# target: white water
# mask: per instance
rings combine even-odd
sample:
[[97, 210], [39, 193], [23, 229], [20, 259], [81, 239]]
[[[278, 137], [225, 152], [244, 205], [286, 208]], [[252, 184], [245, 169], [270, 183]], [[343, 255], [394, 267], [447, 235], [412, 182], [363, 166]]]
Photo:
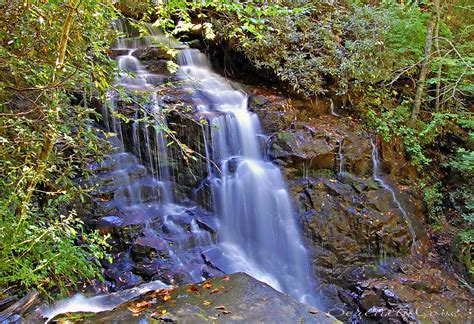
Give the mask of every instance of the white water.
[[339, 118], [342, 117], [340, 114], [336, 113], [333, 100], [331, 98], [330, 100], [330, 111], [331, 115], [332, 115]]
[[243, 271], [302, 301], [312, 302], [313, 281], [308, 258], [297, 223], [294, 218], [292, 206], [285, 182], [279, 169], [270, 162], [264, 160], [261, 146], [258, 139], [262, 132], [257, 115], [247, 110], [247, 95], [241, 91], [234, 89], [229, 82], [212, 71], [206, 57], [197, 50], [187, 49], [181, 51], [178, 61], [181, 75], [190, 90], [206, 102], [200, 109], [210, 123], [210, 138], [208, 150], [208, 160], [214, 162], [219, 168], [209, 165], [208, 170], [215, 170], [209, 175], [213, 188], [213, 201], [215, 210], [220, 220], [218, 238], [223, 254], [227, 260], [226, 271], [231, 272]]
[[78, 294], [72, 297], [54, 304], [41, 310], [41, 313], [48, 322], [56, 316], [60, 314], [80, 312], [84, 312], [97, 313], [114, 309], [114, 308], [139, 296], [151, 291], [171, 287], [159, 281], [152, 281], [154, 282], [147, 283], [135, 288], [120, 292], [110, 294], [91, 297], [87, 297], [81, 294]]
[[412, 223], [407, 212], [403, 207], [397, 197], [395, 191], [383, 178], [380, 165], [380, 160], [378, 154], [378, 152], [375, 141], [371, 138], [372, 153], [373, 171], [373, 177], [375, 181], [380, 184], [380, 186], [391, 193], [393, 202], [397, 207], [400, 211], [403, 217], [407, 224], [410, 233], [412, 237], [412, 251], [416, 252], [417, 247], [418, 243], [416, 239], [416, 233]]

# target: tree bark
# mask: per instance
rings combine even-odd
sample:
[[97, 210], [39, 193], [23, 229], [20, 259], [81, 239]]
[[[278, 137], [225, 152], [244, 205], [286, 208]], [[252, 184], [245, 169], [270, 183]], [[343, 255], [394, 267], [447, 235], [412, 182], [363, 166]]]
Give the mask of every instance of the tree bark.
[[413, 108], [410, 121], [410, 125], [413, 126], [416, 121], [419, 114], [425, 86], [426, 75], [427, 75], [429, 65], [429, 61], [433, 39], [433, 33], [436, 22], [437, 13], [436, 12], [439, 8], [439, 0], [433, 0], [431, 4], [431, 13], [428, 24], [426, 36], [425, 47], [425, 51], [424, 58], [422, 62], [421, 69], [417, 85], [414, 107]]
[[434, 46], [440, 60], [437, 74], [437, 78], [435, 96], [435, 112], [439, 112], [440, 111], [441, 95], [440, 96], [441, 83], [442, 69], [441, 54], [439, 44], [439, 31], [441, 19], [441, 11], [439, 5], [440, 5], [438, 0], [435, 4], [436, 15], [436, 27], [434, 37]]

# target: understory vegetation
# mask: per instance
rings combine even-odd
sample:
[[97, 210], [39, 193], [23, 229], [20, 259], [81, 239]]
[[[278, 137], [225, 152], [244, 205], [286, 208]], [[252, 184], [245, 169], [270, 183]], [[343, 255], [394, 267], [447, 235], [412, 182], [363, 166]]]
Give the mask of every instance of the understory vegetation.
[[[64, 292], [80, 280], [92, 279], [101, 275], [96, 261], [103, 255], [104, 238], [96, 233], [84, 231], [75, 206], [80, 206], [87, 199], [86, 192], [74, 181], [79, 177], [87, 177], [86, 165], [92, 158], [99, 159], [103, 148], [90, 126], [93, 110], [86, 105], [87, 97], [98, 95], [108, 88], [113, 67], [112, 62], [106, 55], [113, 36], [109, 25], [115, 14], [112, 7], [100, 1], [7, 1], [1, 3], [0, 52], [0, 144], [0, 294], [14, 293], [15, 289], [35, 287], [44, 292], [54, 287], [56, 291]], [[81, 104], [76, 104], [79, 92], [83, 97]]]
[[419, 181], [429, 212], [428, 221], [435, 232], [449, 231], [453, 238], [453, 251], [473, 277], [474, 271], [471, 258], [474, 241], [474, 164], [473, 77], [474, 49], [473, 28], [474, 8], [469, 0], [423, 1], [338, 1], [309, 0], [247, 1], [119, 1], [114, 7], [109, 1], [95, 0], [39, 1], [7, 1], [1, 4], [0, 35], [0, 295], [13, 288], [37, 288], [44, 291], [57, 287], [64, 292], [80, 280], [100, 278], [98, 260], [105, 255], [106, 240], [97, 233], [84, 230], [78, 214], [87, 198], [87, 188], [78, 187], [76, 179], [88, 176], [87, 163], [101, 158], [104, 150], [98, 136], [90, 125], [95, 113], [88, 103], [92, 96], [101, 97], [109, 87], [114, 74], [114, 63], [108, 56], [108, 49], [116, 36], [110, 27], [121, 11], [137, 24], [141, 21], [152, 22], [175, 37], [199, 32], [206, 43], [223, 44], [242, 54], [256, 67], [272, 75], [293, 92], [308, 98], [325, 97], [333, 99], [346, 113], [362, 116], [369, 131], [377, 133], [384, 141], [399, 140], [403, 142], [406, 155], [418, 171]]

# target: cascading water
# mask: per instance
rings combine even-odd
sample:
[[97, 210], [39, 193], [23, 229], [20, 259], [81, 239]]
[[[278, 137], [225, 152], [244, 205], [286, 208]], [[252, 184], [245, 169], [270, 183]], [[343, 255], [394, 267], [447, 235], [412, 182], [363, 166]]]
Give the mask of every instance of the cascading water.
[[414, 225], [409, 215], [398, 199], [394, 189], [385, 181], [381, 171], [380, 162], [376, 145], [375, 141], [371, 138], [370, 140], [372, 148], [373, 175], [374, 180], [379, 183], [381, 187], [391, 193], [393, 202], [401, 213], [408, 226], [408, 229], [412, 237], [412, 244], [411, 248], [413, 254], [417, 254], [417, 251], [420, 247], [421, 242], [417, 241], [417, 235], [415, 230]]
[[209, 179], [212, 184], [214, 208], [220, 220], [218, 239], [224, 261], [220, 261], [226, 272], [244, 271], [282, 291], [294, 297], [307, 302], [312, 302], [313, 282], [308, 259], [297, 224], [294, 218], [290, 198], [280, 170], [270, 162], [264, 160], [258, 134], [262, 133], [257, 115], [247, 110], [247, 94], [232, 88], [229, 82], [212, 71], [206, 57], [197, 50], [186, 49], [181, 51], [178, 60], [181, 75], [188, 87], [207, 104], [200, 105], [199, 109], [208, 121], [210, 126], [210, 141], [208, 149], [208, 160], [214, 162], [219, 168], [209, 165]]
[[[203, 281], [202, 272], [195, 269], [204, 266], [203, 261], [194, 268], [188, 266], [196, 261], [195, 254], [199, 255], [199, 251], [193, 251], [198, 246], [208, 246], [214, 243], [210, 233], [201, 228], [192, 214], [192, 208], [182, 206], [175, 203], [168, 159], [167, 141], [162, 129], [166, 122], [165, 116], [161, 112], [161, 99], [154, 87], [163, 81], [164, 77], [149, 72], [133, 54], [141, 47], [165, 41], [170, 45], [170, 41], [161, 37], [157, 31], [151, 30], [153, 36], [145, 37], [120, 38], [114, 49], [123, 55], [116, 56], [120, 72], [116, 80], [116, 85], [129, 97], [125, 99], [115, 90], [110, 91], [109, 98], [102, 112], [104, 123], [108, 131], [116, 134], [115, 143], [119, 152], [111, 156], [113, 171], [106, 175], [114, 178], [115, 191], [113, 204], [125, 215], [132, 213], [143, 216], [146, 228], [142, 234], [145, 239], [158, 240], [159, 236], [172, 244], [165, 244], [167, 252], [176, 267], [188, 267], [188, 280], [194, 282]], [[130, 108], [135, 110], [127, 147], [133, 154], [125, 152], [124, 139], [125, 128], [120, 119], [115, 117], [111, 112], [121, 112], [123, 104], [132, 101]], [[127, 35], [133, 32], [127, 30], [126, 25], [119, 24], [118, 28]], [[162, 225], [156, 228], [151, 225], [157, 218], [162, 218], [158, 223]], [[138, 176], [128, 170], [141, 169]], [[147, 165], [146, 169], [139, 161]]]
[[334, 103], [332, 99], [330, 99], [330, 111], [331, 115], [332, 115], [339, 118], [342, 117], [342, 116], [335, 111]]
[[[258, 136], [261, 132], [258, 117], [247, 110], [247, 97], [243, 92], [233, 89], [225, 79], [212, 72], [205, 56], [196, 50], [183, 50], [180, 55], [181, 71], [184, 86], [193, 92], [198, 103], [197, 110], [209, 120], [210, 127], [203, 126], [204, 142], [206, 147], [208, 179], [212, 186], [215, 209], [220, 219], [219, 225], [208, 215], [195, 206], [179, 205], [175, 200], [169, 166], [166, 138], [161, 130], [166, 121], [160, 109], [161, 103], [154, 86], [164, 81], [164, 76], [150, 73], [133, 54], [140, 48], [164, 41], [173, 47], [183, 47], [163, 37], [149, 26], [153, 37], [139, 37], [123, 23], [118, 22], [117, 29], [129, 37], [118, 39], [114, 50], [119, 54], [117, 58], [120, 71], [114, 88], [109, 93], [107, 102], [102, 108], [103, 123], [107, 131], [117, 135], [109, 137], [117, 149], [105, 162], [91, 168], [97, 171], [96, 178], [103, 186], [98, 185], [99, 192], [113, 193], [113, 200], [102, 202], [105, 209], [118, 211], [115, 215], [100, 217], [101, 222], [144, 225], [132, 244], [150, 244], [165, 256], [154, 260], [142, 259], [143, 266], [164, 265], [164, 269], [170, 268], [179, 275], [184, 274], [184, 282], [198, 282], [223, 272], [230, 273], [244, 271], [305, 302], [315, 304], [314, 285], [306, 252], [292, 212], [291, 202], [280, 170], [264, 158]], [[77, 296], [44, 313], [48, 317], [71, 310], [105, 310], [115, 307], [105, 295], [87, 299]], [[222, 267], [210, 266], [207, 251], [216, 247], [215, 230], [217, 225]], [[134, 121], [127, 127], [115, 113], [133, 115]], [[127, 251], [121, 251], [117, 256], [130, 258], [134, 248], [129, 246]], [[160, 287], [165, 286], [161, 281], [155, 281], [150, 285]], [[151, 118], [156, 120], [155, 126], [142, 120]], [[120, 93], [129, 95], [124, 101]], [[161, 276], [158, 269], [153, 275]]]

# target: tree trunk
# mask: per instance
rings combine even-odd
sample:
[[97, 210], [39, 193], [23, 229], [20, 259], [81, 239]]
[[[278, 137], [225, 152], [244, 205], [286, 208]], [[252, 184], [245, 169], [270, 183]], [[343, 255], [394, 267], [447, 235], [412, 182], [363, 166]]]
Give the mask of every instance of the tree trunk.
[[[34, 190], [36, 187], [46, 168], [47, 161], [51, 155], [57, 136], [58, 135], [54, 132], [44, 134], [46, 139], [38, 156], [37, 160], [36, 173], [34, 178], [26, 184], [26, 196], [22, 204], [21, 208], [17, 209], [17, 215], [19, 212], [20, 220], [18, 226], [21, 224], [24, 219], [26, 212]], [[70, 0], [68, 12], [61, 32], [61, 36], [59, 46], [59, 50], [55, 64], [55, 68], [51, 80], [51, 85], [54, 85], [56, 80], [58, 71], [64, 67], [65, 60], [70, 29], [73, 22], [74, 15], [80, 4], [76, 7], [76, 0]], [[60, 109], [57, 90], [53, 94], [53, 106], [48, 114], [53, 117], [52, 123], [59, 123], [61, 122], [59, 117]]]
[[415, 101], [411, 116], [410, 125], [413, 126], [417, 119], [418, 115], [420, 111], [421, 103], [425, 87], [425, 83], [426, 77], [428, 70], [429, 64], [429, 60], [433, 39], [433, 33], [436, 22], [437, 13], [436, 12], [439, 8], [439, 0], [434, 0], [431, 4], [431, 14], [429, 19], [426, 37], [425, 46], [425, 53], [424, 58], [422, 62], [419, 78], [417, 85]]
[[435, 97], [435, 112], [439, 112], [440, 110], [441, 95], [440, 94], [441, 83], [442, 69], [441, 54], [439, 44], [439, 31], [441, 19], [440, 20], [441, 12], [439, 5], [439, 1], [436, 1], [438, 2], [434, 4], [438, 6], [438, 7], [435, 7], [436, 13], [436, 27], [434, 37], [434, 43], [435, 49], [440, 60], [438, 69], [436, 86]]

